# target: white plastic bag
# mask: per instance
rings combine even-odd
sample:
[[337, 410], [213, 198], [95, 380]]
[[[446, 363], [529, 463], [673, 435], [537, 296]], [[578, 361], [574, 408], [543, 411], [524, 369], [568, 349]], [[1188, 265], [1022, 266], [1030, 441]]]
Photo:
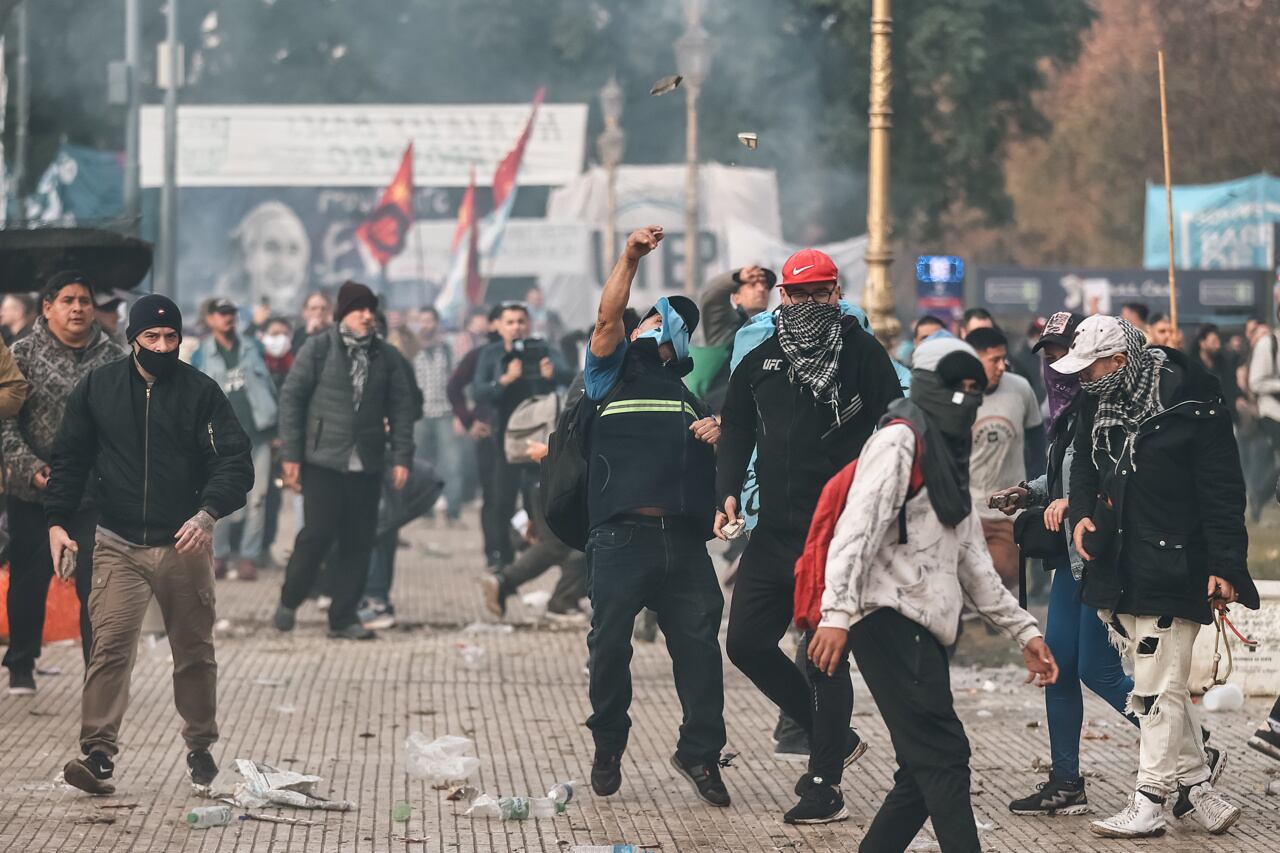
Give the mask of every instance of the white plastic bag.
[[470, 754], [474, 751], [474, 742], [467, 738], [447, 735], [429, 741], [421, 732], [413, 732], [407, 737], [405, 745], [405, 764], [409, 775], [428, 780], [433, 784], [440, 785], [452, 782], [461, 782], [471, 778], [479, 770], [480, 760]]

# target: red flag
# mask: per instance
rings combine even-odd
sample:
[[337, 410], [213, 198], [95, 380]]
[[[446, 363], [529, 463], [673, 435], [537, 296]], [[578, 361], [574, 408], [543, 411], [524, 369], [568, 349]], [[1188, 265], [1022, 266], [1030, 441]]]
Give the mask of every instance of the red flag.
[[468, 241], [465, 276], [465, 294], [468, 307], [483, 304], [484, 294], [484, 285], [479, 268], [479, 220], [475, 213], [475, 172], [472, 166], [469, 186], [460, 209], [458, 223], [454, 238], [454, 251], [457, 251], [458, 244], [463, 235], [462, 230], [465, 226]]
[[405, 248], [406, 239], [413, 220], [412, 210], [413, 184], [413, 144], [411, 141], [405, 151], [396, 174], [372, 213], [356, 230], [356, 236], [369, 250], [380, 266], [384, 267]]
[[458, 212], [457, 222], [451, 245], [451, 253], [456, 253], [463, 238], [471, 231], [476, 218], [475, 213], [475, 198], [476, 186], [474, 165], [472, 165], [469, 184], [461, 201]]
[[539, 107], [545, 95], [545, 87], [539, 87], [535, 93], [532, 103], [532, 111], [514, 147], [497, 166], [493, 180], [493, 207], [495, 211], [502, 208], [515, 187], [524, 152], [532, 131]]

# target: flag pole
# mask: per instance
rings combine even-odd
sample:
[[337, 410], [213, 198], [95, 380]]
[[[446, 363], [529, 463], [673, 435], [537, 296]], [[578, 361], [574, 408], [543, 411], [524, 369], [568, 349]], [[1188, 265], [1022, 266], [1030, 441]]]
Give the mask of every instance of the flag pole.
[[1174, 242], [1174, 226], [1172, 204], [1172, 189], [1165, 72], [1164, 54], [1163, 49], [1158, 49], [1159, 90], [1160, 100], [1163, 157], [1168, 239], [1168, 255], [1169, 259], [1168, 276], [1170, 307], [1170, 324], [1175, 336], [1179, 337], [1178, 330]]

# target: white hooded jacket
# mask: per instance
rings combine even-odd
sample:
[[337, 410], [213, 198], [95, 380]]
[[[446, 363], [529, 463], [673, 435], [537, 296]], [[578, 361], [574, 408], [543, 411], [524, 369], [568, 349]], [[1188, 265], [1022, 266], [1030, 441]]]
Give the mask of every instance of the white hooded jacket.
[[[864, 446], [844, 509], [836, 524], [827, 557], [820, 626], [845, 629], [882, 607], [891, 608], [927, 629], [945, 647], [955, 642], [963, 602], [1023, 647], [1041, 634], [1034, 617], [1019, 607], [1016, 599], [1004, 586], [991, 561], [977, 514], [971, 511], [957, 527], [947, 527], [936, 517], [925, 486], [911, 500], [906, 500], [915, 452], [915, 432], [905, 424], [893, 424], [876, 431]], [[899, 544], [898, 514], [906, 502], [907, 543]]]

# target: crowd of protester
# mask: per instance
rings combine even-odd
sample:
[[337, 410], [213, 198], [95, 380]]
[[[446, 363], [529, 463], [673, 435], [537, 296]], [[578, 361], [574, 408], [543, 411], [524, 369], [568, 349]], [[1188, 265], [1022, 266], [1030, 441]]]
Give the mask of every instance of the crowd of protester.
[[[891, 356], [871, 334], [863, 311], [843, 299], [836, 265], [818, 250], [800, 251], [778, 272], [751, 265], [714, 278], [695, 301], [666, 296], [640, 314], [630, 308], [632, 278], [664, 236], [657, 226], [632, 233], [605, 285], [593, 328], [574, 331], [546, 306], [539, 288], [447, 323], [432, 306], [393, 311], [362, 283], [307, 295], [295, 318], [213, 297], [187, 325], [173, 302], [152, 294], [129, 307], [82, 272], [59, 272], [37, 295], [11, 294], [0, 303], [0, 429], [7, 482], [11, 695], [34, 694], [45, 598], [53, 575], [76, 582], [86, 672], [80, 757], [66, 765], [66, 781], [95, 794], [109, 791], [133, 643], [152, 595], [162, 607], [174, 649], [175, 691], [193, 781], [212, 779], [217, 734], [212, 582], [258, 582], [278, 549], [288, 554], [273, 626], [288, 633], [307, 599], [328, 611], [329, 638], [365, 641], [396, 622], [392, 593], [400, 527], [416, 519], [465, 528], [467, 504], [480, 501], [474, 546], [488, 564], [479, 595], [497, 619], [523, 585], [558, 567], [549, 618], [587, 624], [594, 758], [590, 783], [600, 797], [619, 790], [629, 730], [631, 639], [666, 635], [684, 715], [672, 764], [711, 806], [731, 802], [719, 771], [725, 731], [719, 632], [725, 587], [732, 589], [725, 654], [779, 708], [776, 755], [808, 763], [785, 821], [820, 824], [846, 818], [841, 780], [871, 747], [853, 727], [852, 657], [885, 716], [898, 765], [894, 788], [869, 829], [862, 849], [903, 849], [928, 817], [945, 849], [977, 849], [969, 793], [969, 742], [950, 702], [948, 656], [967, 621], [1013, 638], [1045, 693], [1053, 760], [1049, 781], [1009, 806], [1015, 814], [1080, 814], [1089, 809], [1079, 755], [1083, 684], [1141, 730], [1140, 768], [1132, 802], [1092, 828], [1105, 837], [1144, 837], [1164, 830], [1164, 806], [1217, 834], [1235, 822], [1240, 810], [1214, 789], [1227, 759], [1188, 700], [1189, 647], [1226, 603], [1259, 604], [1247, 571], [1245, 515], [1258, 524], [1274, 496], [1280, 440], [1280, 344], [1265, 321], [1182, 330], [1135, 302], [1113, 317], [1055, 313], [1011, 334], [981, 306], [953, 320], [923, 314]], [[584, 541], [573, 541], [540, 495], [555, 428], [583, 422]], [[1280, 759], [1280, 721], [1270, 720], [1249, 744]], [[1025, 608], [1028, 594], [1049, 604], [1045, 635]], [[718, 577], [706, 541], [723, 538], [725, 569]], [[296, 527], [292, 543], [279, 541], [286, 506]], [[779, 646], [789, 632], [798, 640], [794, 659]]]

